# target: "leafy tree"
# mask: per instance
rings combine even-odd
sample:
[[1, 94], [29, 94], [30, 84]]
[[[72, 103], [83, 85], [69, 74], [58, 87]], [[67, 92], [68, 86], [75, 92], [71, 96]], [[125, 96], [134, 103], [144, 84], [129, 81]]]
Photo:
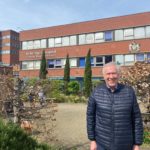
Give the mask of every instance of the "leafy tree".
[[135, 90], [138, 97], [139, 102], [144, 105], [145, 109], [143, 109], [147, 112], [150, 112], [150, 63], [149, 63], [145, 61], [146, 62], [137, 62], [132, 66], [127, 69], [125, 69], [122, 71], [122, 75], [121, 82], [124, 82], [122, 83], [127, 84], [133, 87], [134, 87]]
[[45, 51], [43, 49], [41, 62], [40, 69], [39, 78], [42, 79], [46, 79], [46, 76], [48, 72], [47, 70], [46, 59], [45, 55]]
[[64, 89], [66, 94], [68, 94], [68, 89], [67, 91], [68, 87], [68, 83], [70, 82], [70, 66], [69, 59], [69, 55], [67, 54], [65, 67], [64, 70]]
[[86, 97], [90, 96], [90, 94], [92, 90], [92, 77], [91, 62], [91, 51], [89, 48], [89, 50], [86, 57], [86, 61], [84, 75], [84, 90], [85, 96], [88, 96]]

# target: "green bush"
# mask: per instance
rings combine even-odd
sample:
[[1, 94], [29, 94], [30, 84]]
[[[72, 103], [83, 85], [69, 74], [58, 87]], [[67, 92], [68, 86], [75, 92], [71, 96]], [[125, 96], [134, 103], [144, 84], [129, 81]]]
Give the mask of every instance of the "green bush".
[[72, 81], [68, 83], [68, 93], [71, 94], [78, 94], [79, 92], [80, 86], [78, 82], [79, 81]]
[[146, 144], [150, 144], [150, 131], [144, 131], [144, 143]]
[[28, 135], [18, 126], [12, 123], [4, 123], [1, 119], [0, 122], [0, 150], [50, 150], [50, 146], [49, 148], [46, 144], [40, 144], [34, 139]]

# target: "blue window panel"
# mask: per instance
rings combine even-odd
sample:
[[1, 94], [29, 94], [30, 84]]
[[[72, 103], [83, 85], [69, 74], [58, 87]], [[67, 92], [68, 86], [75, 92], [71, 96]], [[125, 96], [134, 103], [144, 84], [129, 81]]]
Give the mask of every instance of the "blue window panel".
[[48, 60], [48, 64], [51, 65], [49, 64], [54, 64], [54, 60]]
[[105, 41], [112, 41], [113, 40], [113, 36], [112, 31], [106, 31], [105, 34]]
[[147, 53], [147, 59], [149, 63], [150, 61], [150, 53]]
[[54, 65], [55, 61], [53, 60], [48, 60], [48, 68], [54, 68]]
[[144, 54], [136, 54], [136, 61], [144, 61]]
[[79, 58], [79, 67], [84, 67], [85, 65], [85, 58]]

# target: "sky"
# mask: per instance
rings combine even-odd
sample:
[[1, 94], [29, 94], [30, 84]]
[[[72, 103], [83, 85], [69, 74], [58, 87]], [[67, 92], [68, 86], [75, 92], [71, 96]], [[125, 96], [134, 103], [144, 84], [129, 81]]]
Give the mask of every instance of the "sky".
[[0, 0], [0, 31], [2, 30], [6, 30], [11, 29], [17, 31], [27, 30], [48, 27], [74, 23], [87, 21], [99, 19], [125, 15], [138, 13], [150, 11], [150, 0]]

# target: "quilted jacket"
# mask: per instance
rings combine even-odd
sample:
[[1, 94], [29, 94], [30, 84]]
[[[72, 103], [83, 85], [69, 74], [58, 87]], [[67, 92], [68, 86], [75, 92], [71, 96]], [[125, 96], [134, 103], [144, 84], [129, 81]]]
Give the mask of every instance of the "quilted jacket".
[[132, 148], [134, 144], [139, 145], [141, 145], [143, 140], [143, 128], [141, 115], [134, 91], [131, 87], [125, 85], [119, 84], [118, 85], [115, 91], [113, 93], [106, 85], [102, 85], [96, 88], [93, 92], [89, 98], [87, 110], [87, 129], [88, 137], [90, 140], [94, 140], [104, 147], [105, 149], [112, 150], [132, 150]]

